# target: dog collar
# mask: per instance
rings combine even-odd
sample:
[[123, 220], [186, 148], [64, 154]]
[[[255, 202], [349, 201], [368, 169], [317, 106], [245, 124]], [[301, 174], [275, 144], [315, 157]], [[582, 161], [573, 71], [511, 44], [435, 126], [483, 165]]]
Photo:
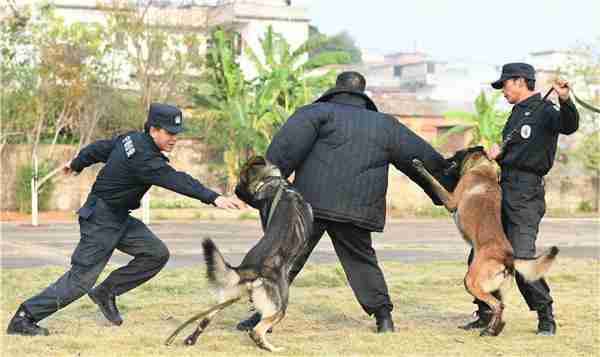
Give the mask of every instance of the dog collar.
[[276, 166], [272, 166], [262, 171], [263, 175], [261, 179], [256, 181], [256, 183], [249, 185], [249, 189], [252, 194], [258, 193], [267, 183], [271, 181], [272, 178], [282, 178], [281, 171]]

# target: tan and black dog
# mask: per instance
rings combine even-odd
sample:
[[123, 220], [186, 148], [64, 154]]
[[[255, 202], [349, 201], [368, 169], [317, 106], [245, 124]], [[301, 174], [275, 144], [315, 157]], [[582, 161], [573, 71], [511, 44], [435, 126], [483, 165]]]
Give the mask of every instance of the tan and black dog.
[[239, 183], [235, 193], [248, 204], [260, 210], [265, 235], [246, 255], [238, 267], [234, 267], [227, 263], [211, 239], [203, 240], [204, 255], [207, 267], [207, 277], [211, 286], [215, 290], [219, 304], [202, 314], [198, 315], [195, 319], [205, 316], [196, 329], [184, 342], [192, 346], [216, 314], [243, 297], [248, 297], [254, 306], [262, 315], [262, 320], [248, 333], [253, 341], [260, 347], [269, 351], [278, 351], [282, 349], [273, 346], [266, 339], [266, 332], [284, 318], [288, 304], [288, 275], [295, 259], [303, 250], [312, 231], [313, 217], [311, 207], [280, 173], [279, 169], [261, 157], [257, 157], [250, 160], [241, 170]]
[[413, 160], [413, 165], [429, 181], [446, 208], [453, 213], [455, 222], [464, 240], [473, 247], [474, 256], [464, 280], [467, 291], [476, 298], [486, 303], [492, 310], [493, 316], [488, 326], [481, 332], [481, 336], [497, 336], [502, 330], [505, 324], [502, 318], [504, 306], [502, 301], [494, 297], [492, 293], [497, 292], [502, 296], [502, 292], [509, 286], [516, 269], [528, 282], [540, 279], [549, 269], [559, 251], [557, 247], [553, 247], [538, 258], [522, 259], [514, 257], [513, 249], [504, 232], [501, 220], [501, 190], [498, 180], [496, 165], [487, 157], [482, 146], [459, 151], [449, 160], [460, 179], [452, 194], [443, 188], [433, 176], [427, 171], [419, 160]]

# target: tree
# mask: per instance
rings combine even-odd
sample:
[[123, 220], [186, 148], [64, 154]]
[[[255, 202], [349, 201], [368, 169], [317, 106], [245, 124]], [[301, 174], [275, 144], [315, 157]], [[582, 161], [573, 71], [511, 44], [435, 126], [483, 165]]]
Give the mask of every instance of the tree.
[[595, 201], [594, 205], [597, 212], [600, 212], [600, 129], [594, 132], [585, 136], [584, 138], [579, 144], [575, 152], [575, 156], [579, 159], [585, 169], [592, 174], [595, 182], [594, 188], [595, 194]]
[[497, 104], [501, 94], [496, 92], [489, 97], [483, 90], [475, 100], [475, 113], [464, 112], [460, 111], [450, 111], [445, 114], [445, 118], [458, 121], [463, 124], [450, 129], [447, 133], [435, 139], [434, 145], [438, 146], [443, 144], [450, 135], [471, 130], [472, 136], [469, 146], [482, 145], [489, 150], [493, 144], [500, 144], [502, 140], [502, 130], [510, 114], [497, 108]]
[[339, 56], [339, 60], [338, 63], [343, 64], [357, 64], [362, 62], [362, 53], [359, 47], [355, 43], [355, 41], [347, 31], [343, 31], [333, 36], [329, 37], [322, 34], [316, 26], [309, 26], [309, 34], [310, 38], [317, 38], [319, 39], [326, 38], [326, 41], [320, 46], [313, 49], [309, 54], [311, 59], [324, 54], [331, 56]]
[[307, 52], [322, 44], [323, 39], [310, 39], [294, 51], [284, 38], [269, 27], [261, 41], [262, 59], [248, 46], [245, 53], [253, 63], [258, 73], [257, 77], [251, 80], [247, 80], [238, 63], [232, 35], [222, 30], [214, 31], [211, 41], [212, 45], [207, 51], [207, 68], [201, 80], [192, 89], [193, 99], [207, 131], [212, 134], [206, 140], [222, 152], [227, 174], [229, 191], [234, 187], [241, 164], [250, 156], [265, 151], [275, 132], [286, 119], [300, 106], [308, 103], [320, 92], [333, 84], [334, 76], [333, 71], [324, 76], [312, 77], [306, 75], [306, 71], [315, 67], [315, 63], [310, 60], [304, 62]]
[[[97, 82], [99, 63], [102, 55], [101, 46], [101, 28], [97, 26], [83, 26], [79, 24], [65, 25], [62, 19], [56, 16], [51, 6], [44, 5], [35, 11], [35, 16], [19, 14], [15, 14], [13, 22], [20, 25], [2, 31], [3, 56], [6, 60], [2, 64], [3, 86], [9, 83], [8, 95], [3, 95], [2, 122], [2, 129], [23, 130], [23, 136], [32, 146], [32, 159], [27, 165], [31, 165], [32, 169], [23, 172], [32, 172], [31, 187], [33, 214], [33, 223], [36, 224], [37, 204], [38, 192], [44, 188], [44, 184], [51, 186], [51, 179], [59, 170], [52, 156], [54, 145], [62, 138], [72, 137], [78, 138], [77, 132], [85, 102], [93, 85]], [[46, 173], [42, 178], [38, 177], [38, 147], [43, 140], [50, 140], [51, 145], [48, 157], [40, 163]], [[3, 145], [8, 137], [3, 135]]]
[[[568, 61], [563, 68], [559, 68], [558, 72], [570, 79], [574, 92], [583, 100], [595, 107], [600, 107], [600, 36], [595, 41], [574, 48]], [[594, 181], [595, 209], [600, 213], [600, 114], [593, 112], [582, 105], [578, 105], [580, 116], [580, 128], [577, 133], [582, 137], [574, 153], [575, 157], [587, 172], [591, 174]]]
[[193, 32], [179, 33], [177, 26], [183, 23], [184, 18], [175, 18], [162, 14], [159, 9], [152, 7], [152, 1], [146, 2], [144, 6], [134, 6], [128, 1], [116, 0], [102, 9], [108, 13], [107, 41], [112, 43], [111, 59], [114, 65], [121, 68], [120, 76], [114, 80], [114, 85], [118, 87], [129, 87], [138, 93], [140, 98], [138, 110], [140, 118], [144, 118], [151, 102], [181, 102], [186, 93], [186, 86], [182, 85], [190, 76], [199, 71], [202, 61], [194, 50], [198, 48], [202, 40], [201, 36]]
[[31, 15], [30, 8], [17, 9], [16, 5], [9, 3], [13, 11], [12, 15], [3, 19], [0, 29], [0, 140], [0, 154], [7, 143], [18, 142], [28, 138], [33, 130], [38, 114], [38, 90], [39, 76], [35, 61], [29, 54], [32, 45], [30, 30], [28, 26]]

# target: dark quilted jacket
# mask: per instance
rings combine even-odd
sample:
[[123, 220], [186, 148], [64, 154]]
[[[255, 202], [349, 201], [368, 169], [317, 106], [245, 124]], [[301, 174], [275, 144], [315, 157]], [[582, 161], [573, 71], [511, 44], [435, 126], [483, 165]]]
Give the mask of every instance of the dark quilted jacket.
[[388, 168], [390, 163], [420, 185], [436, 204], [440, 204], [439, 200], [420, 176], [412, 169], [411, 162], [412, 158], [420, 158], [428, 169], [451, 191], [455, 183], [452, 179], [443, 176], [443, 170], [448, 167], [448, 162], [425, 141], [390, 115], [379, 113], [369, 98], [362, 93], [334, 90], [327, 93], [313, 104], [302, 107], [287, 121], [275, 136], [266, 154], [268, 160], [280, 167], [286, 177], [295, 172], [294, 184], [312, 206], [316, 218], [351, 223], [371, 231], [382, 231], [385, 223], [386, 202], [385, 198], [388, 184]]

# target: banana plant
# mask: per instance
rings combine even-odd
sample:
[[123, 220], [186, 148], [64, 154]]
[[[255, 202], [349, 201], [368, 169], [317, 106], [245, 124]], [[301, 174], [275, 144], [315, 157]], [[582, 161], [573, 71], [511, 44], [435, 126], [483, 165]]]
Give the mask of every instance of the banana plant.
[[509, 116], [508, 112], [498, 109], [497, 104], [501, 93], [494, 93], [488, 97], [483, 90], [475, 100], [475, 113], [471, 113], [462, 111], [452, 111], [446, 112], [444, 116], [446, 120], [450, 120], [461, 123], [454, 127], [444, 134], [435, 139], [434, 146], [440, 146], [444, 144], [451, 135], [471, 130], [472, 136], [469, 146], [482, 145], [489, 150], [493, 144], [500, 144], [502, 140], [502, 131]]
[[[334, 84], [334, 73], [330, 72], [323, 76], [309, 76], [308, 71], [315, 68], [315, 62], [307, 59], [308, 52], [324, 43], [324, 37], [312, 38], [293, 51], [283, 36], [275, 32], [269, 27], [260, 42], [260, 55], [246, 45], [245, 54], [256, 68], [257, 76], [250, 80], [246, 78], [237, 60], [234, 42], [223, 29], [215, 31], [212, 36], [212, 44], [207, 53], [207, 68], [202, 79], [192, 90], [193, 103], [206, 131], [211, 133], [207, 140], [222, 151], [228, 179], [228, 190], [232, 189], [236, 181], [240, 166], [249, 156], [264, 152], [278, 128], [297, 108], [310, 102], [321, 92]], [[319, 56], [319, 65], [328, 64], [327, 58], [334, 63], [340, 59], [339, 53]]]

